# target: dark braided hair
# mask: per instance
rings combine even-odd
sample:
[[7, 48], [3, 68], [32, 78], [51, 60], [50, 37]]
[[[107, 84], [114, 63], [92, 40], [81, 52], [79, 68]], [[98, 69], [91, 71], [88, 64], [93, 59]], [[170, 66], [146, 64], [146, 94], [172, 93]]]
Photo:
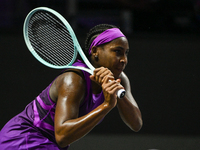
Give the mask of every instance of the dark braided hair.
[[90, 29], [86, 37], [85, 44], [84, 53], [86, 54], [87, 58], [90, 58], [90, 56], [88, 52], [91, 44], [96, 37], [103, 32], [108, 29], [113, 28], [119, 28], [113, 25], [107, 24], [100, 24], [98, 25], [97, 25]]

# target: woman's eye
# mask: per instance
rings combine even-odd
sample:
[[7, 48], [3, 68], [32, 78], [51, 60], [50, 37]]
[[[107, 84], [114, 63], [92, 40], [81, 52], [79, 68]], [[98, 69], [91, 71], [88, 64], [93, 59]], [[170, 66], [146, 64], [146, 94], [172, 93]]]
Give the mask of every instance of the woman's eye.
[[120, 50], [115, 50], [116, 53], [120, 53]]

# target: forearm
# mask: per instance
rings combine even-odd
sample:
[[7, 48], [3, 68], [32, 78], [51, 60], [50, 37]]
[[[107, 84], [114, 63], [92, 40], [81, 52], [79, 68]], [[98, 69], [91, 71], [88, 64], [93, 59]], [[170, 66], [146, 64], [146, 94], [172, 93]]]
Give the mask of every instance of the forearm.
[[132, 130], [136, 132], [140, 130], [142, 126], [143, 122], [142, 124], [142, 118], [141, 113], [135, 101], [133, 102], [129, 101], [126, 96], [122, 99], [118, 99], [118, 101], [117, 105], [119, 113], [122, 119], [127, 126]]
[[59, 130], [56, 131], [56, 140], [58, 144], [62, 147], [66, 147], [68, 145], [81, 138], [91, 131], [106, 115], [112, 108], [105, 103], [103, 103], [95, 109], [86, 115], [79, 118], [69, 120], [65, 121], [62, 125], [59, 126]]

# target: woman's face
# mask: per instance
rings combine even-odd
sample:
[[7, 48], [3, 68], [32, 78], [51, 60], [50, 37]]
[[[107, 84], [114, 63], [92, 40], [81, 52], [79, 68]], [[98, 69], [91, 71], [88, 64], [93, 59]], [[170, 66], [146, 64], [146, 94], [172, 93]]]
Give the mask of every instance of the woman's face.
[[97, 50], [98, 56], [98, 61], [96, 64], [97, 66], [95, 67], [100, 67], [102, 66], [107, 68], [111, 70], [111, 71], [114, 75], [115, 79], [119, 78], [120, 75], [125, 68], [128, 62], [128, 58], [127, 57], [129, 50], [129, 45], [127, 40], [125, 37], [121, 37], [116, 39], [102, 46], [99, 46]]

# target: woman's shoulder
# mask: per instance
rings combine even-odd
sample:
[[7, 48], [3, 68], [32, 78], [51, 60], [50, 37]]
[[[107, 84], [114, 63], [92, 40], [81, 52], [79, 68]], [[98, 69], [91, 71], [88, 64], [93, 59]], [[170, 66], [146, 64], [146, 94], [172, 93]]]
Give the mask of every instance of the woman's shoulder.
[[120, 79], [123, 80], [129, 80], [127, 76], [123, 71], [120, 76]]
[[82, 71], [77, 69], [67, 69], [67, 70], [60, 75], [59, 75], [55, 81], [56, 84], [58, 84], [57, 87], [62, 86], [60, 85], [65, 84], [67, 86], [72, 85], [76, 86], [77, 85], [81, 86], [80, 85], [84, 84], [85, 80], [85, 77]]
[[58, 93], [60, 93], [62, 90], [64, 94], [64, 91], [75, 90], [81, 89], [83, 92], [85, 88], [85, 78], [81, 70], [75, 69], [68, 69], [61, 74], [54, 80], [52, 84], [49, 92], [52, 99], [52, 100], [56, 102], [57, 101]]
[[125, 89], [129, 87], [130, 87], [130, 82], [128, 77], [123, 71], [120, 76], [121, 82], [121, 83], [125, 88]]

